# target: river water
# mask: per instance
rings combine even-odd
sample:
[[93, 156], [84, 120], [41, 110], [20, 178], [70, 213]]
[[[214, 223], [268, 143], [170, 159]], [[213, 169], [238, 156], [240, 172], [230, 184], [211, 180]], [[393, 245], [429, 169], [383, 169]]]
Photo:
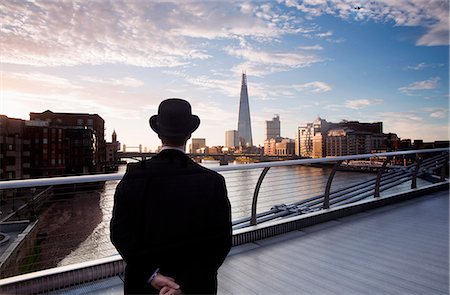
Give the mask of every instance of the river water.
[[[305, 166], [293, 166], [291, 167], [283, 167], [271, 168], [264, 179], [259, 193], [257, 211], [263, 212], [278, 204], [288, 204], [322, 194], [325, 189], [330, 169]], [[112, 213], [114, 191], [119, 181], [108, 181], [100, 191], [99, 206], [102, 213], [102, 218], [88, 238], [84, 241], [58, 264], [59, 266], [92, 260], [113, 255], [117, 253], [110, 241], [109, 234], [109, 225]], [[253, 192], [262, 169], [255, 169], [251, 170], [223, 172], [227, 185], [228, 196], [232, 205], [232, 219], [236, 219], [250, 216]], [[332, 188], [338, 188], [366, 180], [375, 178], [375, 174], [356, 172], [344, 172], [338, 171], [335, 176]], [[219, 166], [215, 163], [204, 164], [209, 167]], [[118, 172], [124, 172], [126, 167], [121, 165]]]

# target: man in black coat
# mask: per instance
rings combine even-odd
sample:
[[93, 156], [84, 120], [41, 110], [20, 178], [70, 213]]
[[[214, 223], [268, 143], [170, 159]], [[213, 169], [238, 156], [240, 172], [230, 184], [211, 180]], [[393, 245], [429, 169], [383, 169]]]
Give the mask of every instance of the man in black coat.
[[201, 119], [191, 113], [191, 106], [187, 101], [179, 99], [167, 99], [160, 104], [158, 114], [150, 117], [150, 126], [157, 133], [163, 144], [161, 152], [149, 160], [128, 165], [126, 173], [116, 189], [111, 229], [111, 241], [126, 262], [124, 290], [126, 294], [215, 294], [217, 290], [217, 272], [231, 248], [231, 220], [230, 205], [223, 176], [192, 161], [184, 152], [185, 145], [192, 132], [198, 128]]

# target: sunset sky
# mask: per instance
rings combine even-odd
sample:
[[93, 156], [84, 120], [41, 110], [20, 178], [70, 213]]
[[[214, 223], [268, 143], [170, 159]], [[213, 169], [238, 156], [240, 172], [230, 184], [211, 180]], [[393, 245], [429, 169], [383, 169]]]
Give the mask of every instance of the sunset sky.
[[336, 123], [343, 119], [367, 122], [384, 121], [384, 132], [396, 132], [400, 138], [432, 140], [449, 140], [449, 1], [418, 0], [346, 1], [342, 0], [274, 1], [106, 1], [12, 1], [0, 1], [1, 84], [0, 113], [15, 118], [29, 119], [29, 113], [42, 111], [96, 113], [105, 119], [107, 141], [115, 129], [120, 141], [130, 146], [141, 144], [154, 150], [160, 143], [148, 124], [149, 117], [157, 112], [157, 107], [163, 99], [171, 97], [185, 98], [191, 102], [194, 111], [202, 120], [200, 127], [192, 136], [206, 138], [207, 145], [224, 145], [224, 131], [237, 129], [240, 84], [242, 70], [247, 73], [253, 140], [256, 145], [263, 144], [264, 121], [280, 114], [282, 136], [293, 138], [298, 124], [313, 121], [317, 116]]

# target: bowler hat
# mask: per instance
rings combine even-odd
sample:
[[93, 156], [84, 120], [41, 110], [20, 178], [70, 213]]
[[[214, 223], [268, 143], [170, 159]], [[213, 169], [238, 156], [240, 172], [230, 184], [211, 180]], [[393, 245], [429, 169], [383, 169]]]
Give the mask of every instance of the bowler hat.
[[191, 106], [186, 100], [175, 98], [170, 98], [161, 102], [158, 109], [158, 114], [150, 117], [149, 122], [151, 127], [158, 135], [169, 138], [174, 137], [181, 137], [189, 135], [197, 129], [200, 123], [199, 117], [195, 115], [192, 115]]

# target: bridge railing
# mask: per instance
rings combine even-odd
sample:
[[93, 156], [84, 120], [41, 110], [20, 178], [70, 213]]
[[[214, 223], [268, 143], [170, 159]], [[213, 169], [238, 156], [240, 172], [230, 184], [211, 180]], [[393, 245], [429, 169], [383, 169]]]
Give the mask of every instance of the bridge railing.
[[[223, 175], [226, 179], [228, 194], [232, 207], [233, 224], [236, 232], [246, 229], [250, 230], [256, 225], [272, 221], [283, 222], [283, 218], [288, 218], [299, 215], [325, 211], [369, 198], [379, 198], [383, 195], [406, 191], [427, 185], [431, 182], [447, 181], [449, 148], [395, 152], [316, 159], [308, 159], [223, 166], [209, 167]], [[99, 258], [106, 259], [117, 254], [109, 239], [109, 222], [111, 217], [115, 187], [124, 175], [123, 171], [119, 173], [5, 181], [0, 181], [0, 195], [2, 200], [0, 231], [8, 241], [0, 245], [0, 278], [13, 277], [19, 274], [92, 261]], [[114, 257], [115, 268], [118, 262]]]

